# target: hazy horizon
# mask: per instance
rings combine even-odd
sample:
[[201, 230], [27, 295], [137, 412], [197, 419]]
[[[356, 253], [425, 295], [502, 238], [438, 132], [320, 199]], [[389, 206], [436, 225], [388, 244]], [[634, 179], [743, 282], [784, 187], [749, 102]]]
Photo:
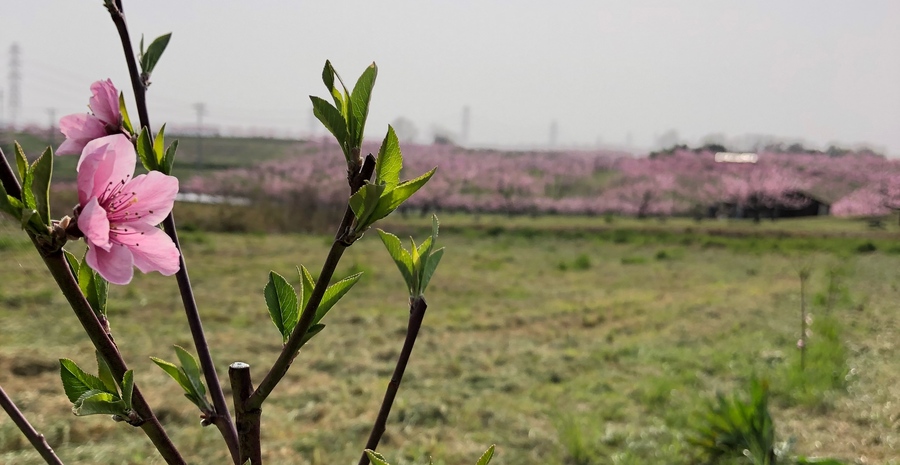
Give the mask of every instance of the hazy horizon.
[[[326, 94], [320, 79], [324, 59], [330, 59], [349, 85], [373, 59], [380, 67], [366, 136], [382, 138], [387, 124], [401, 117], [411, 121], [423, 143], [436, 133], [445, 133], [470, 146], [499, 147], [598, 147], [654, 148], [664, 139], [696, 144], [712, 133], [732, 140], [748, 134], [769, 135], [822, 148], [832, 143], [853, 147], [864, 143], [891, 156], [900, 156], [900, 9], [900, 3], [884, 0], [861, 4], [848, 1], [750, 2], [698, 0], [676, 6], [664, 1], [563, 1], [552, 4], [530, 1], [385, 2], [341, 1], [328, 4], [224, 1], [213, 4], [186, 4], [170, 0], [154, 2], [124, 2], [134, 44], [171, 31], [174, 36], [152, 79], [148, 100], [153, 125], [196, 126], [195, 102], [205, 104], [204, 126], [227, 133], [257, 128], [297, 137], [326, 134], [321, 126], [313, 126], [308, 96]], [[101, 3], [52, 0], [39, 3], [17, 2], [2, 6], [5, 27], [0, 30], [0, 122], [11, 121], [10, 45], [19, 44], [20, 104], [15, 123], [47, 126], [50, 118], [86, 110], [90, 82], [111, 77], [133, 105], [121, 48], [113, 25]], [[463, 107], [470, 108], [469, 137], [462, 141]], [[330, 32], [336, 17], [342, 17], [344, 36]]]

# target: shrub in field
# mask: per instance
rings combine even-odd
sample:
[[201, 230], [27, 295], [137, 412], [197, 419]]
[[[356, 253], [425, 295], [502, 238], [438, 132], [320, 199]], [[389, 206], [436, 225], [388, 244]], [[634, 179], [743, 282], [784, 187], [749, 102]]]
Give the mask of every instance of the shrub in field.
[[[121, 1], [105, 0], [104, 4], [121, 36], [139, 119], [133, 123], [126, 109], [125, 96], [108, 79], [91, 85], [90, 113], [65, 116], [59, 125], [66, 138], [56, 155], [80, 155], [77, 165], [77, 201], [71, 217], [53, 218], [50, 205], [54, 155], [52, 147], [31, 162], [18, 143], [14, 146], [15, 171], [0, 152], [0, 211], [20, 224], [52, 275], [95, 348], [95, 360], [88, 363], [65, 358], [58, 360], [62, 387], [75, 415], [104, 415], [129, 427], [140, 428], [168, 464], [188, 463], [139, 389], [140, 374], [128, 367], [119, 349], [129, 341], [114, 338], [108, 308], [109, 286], [130, 284], [135, 268], [144, 273], [155, 271], [177, 279], [195, 352], [175, 344], [173, 361], [150, 357], [170, 377], [199, 412], [202, 426], [216, 426], [234, 464], [262, 464], [262, 406], [294, 363], [302, 347], [325, 329], [328, 313], [359, 280], [361, 271], [342, 278], [333, 276], [344, 252], [374, 225], [402, 205], [433, 177], [436, 167], [408, 180], [400, 180], [404, 162], [396, 134], [390, 125], [376, 155], [363, 153], [363, 135], [377, 70], [374, 63], [367, 67], [350, 91], [328, 61], [321, 74], [331, 101], [311, 96], [314, 114], [337, 140], [341, 158], [327, 164], [336, 174], [292, 193], [324, 193], [340, 205], [339, 224], [326, 260], [316, 278], [303, 264], [297, 267], [297, 277], [286, 277], [270, 270], [260, 302], [264, 302], [282, 345], [276, 360], [254, 387], [249, 365], [240, 361], [229, 365], [234, 420], [218, 377], [180, 246], [172, 209], [180, 181], [171, 175], [178, 143], [165, 144], [165, 124], [155, 133], [151, 131], [145, 96], [153, 73], [172, 35], [160, 36], [134, 55]], [[395, 235], [379, 230], [382, 241], [403, 276], [408, 292], [409, 319], [402, 348], [365, 448], [360, 447], [359, 465], [388, 463], [375, 451], [385, 431], [386, 424], [427, 309], [425, 293], [445, 250], [437, 247], [438, 219], [433, 217], [431, 234], [421, 244], [405, 249]], [[8, 394], [0, 388], [0, 406], [48, 464], [63, 463], [44, 437], [32, 427]], [[67, 242], [80, 239], [88, 245], [83, 258], [65, 249]], [[289, 180], [263, 177], [269, 189], [282, 191]], [[493, 455], [493, 445], [476, 464], [487, 465]], [[135, 177], [137, 159], [148, 172]], [[2, 442], [8, 441], [8, 430], [0, 432]]]

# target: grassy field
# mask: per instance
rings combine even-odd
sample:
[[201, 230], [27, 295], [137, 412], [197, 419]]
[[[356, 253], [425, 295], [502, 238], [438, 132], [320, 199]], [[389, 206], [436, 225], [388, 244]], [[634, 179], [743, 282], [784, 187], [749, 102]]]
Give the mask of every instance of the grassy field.
[[[842, 220], [781, 221], [764, 224], [548, 217], [516, 218], [445, 215], [440, 243], [448, 249], [428, 292], [428, 313], [380, 450], [397, 464], [470, 464], [490, 444], [497, 443], [496, 464], [696, 464], [687, 436], [716, 392], [745, 391], [752, 377], [768, 378], [773, 396], [771, 407], [780, 441], [794, 440], [794, 454], [837, 457], [851, 463], [896, 463], [900, 424], [896, 308], [899, 299], [900, 234], [891, 220], [886, 230], [870, 231], [863, 222]], [[355, 464], [392, 370], [406, 324], [406, 298], [402, 279], [375, 234], [368, 234], [344, 254], [338, 276], [362, 270], [366, 274], [324, 322], [329, 326], [301, 352], [292, 369], [263, 409], [264, 456], [269, 463]], [[84, 366], [91, 366], [94, 351], [24, 235], [7, 223], [0, 225], [0, 382], [68, 464], [162, 463], [142, 433], [100, 416], [75, 419], [60, 386], [56, 359], [69, 356]], [[232, 360], [250, 363], [257, 381], [278, 354], [280, 339], [266, 312], [262, 292], [269, 269], [294, 277], [297, 264], [318, 270], [330, 244], [326, 235], [221, 234], [184, 232], [183, 245], [220, 376]], [[149, 400], [190, 463], [227, 463], [218, 431], [200, 428], [197, 413], [148, 356], [174, 359], [170, 344], [191, 345], [174, 278], [139, 274], [130, 286], [111, 289], [110, 318], [114, 335]], [[812, 269], [808, 298], [813, 320], [807, 371], [798, 375], [799, 270]], [[41, 463], [8, 419], [0, 414], [0, 464]], [[425, 219], [395, 216], [385, 228], [422, 237], [428, 231]]]

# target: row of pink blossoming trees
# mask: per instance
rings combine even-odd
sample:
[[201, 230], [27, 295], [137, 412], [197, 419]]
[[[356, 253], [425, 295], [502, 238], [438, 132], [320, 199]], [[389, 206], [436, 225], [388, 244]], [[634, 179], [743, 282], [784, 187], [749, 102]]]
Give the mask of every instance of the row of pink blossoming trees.
[[[642, 217], [682, 215], [709, 216], [715, 208], [723, 215], [736, 215], [738, 209], [757, 212], [804, 207], [811, 196], [830, 205], [830, 213], [839, 216], [883, 216], [900, 208], [900, 162], [867, 152], [830, 156], [823, 154], [761, 152], [757, 163], [716, 163], [714, 152], [681, 150], [651, 158], [635, 158], [621, 152], [504, 152], [492, 150], [472, 150], [450, 145], [407, 145], [406, 151], [410, 156], [409, 168], [417, 173], [439, 163], [441, 168], [422, 191], [403, 206], [416, 209], [515, 214], [617, 214]], [[318, 204], [340, 204], [342, 192], [334, 188], [333, 179], [321, 177], [320, 173], [335, 171], [338, 147], [331, 141], [310, 141], [304, 150], [311, 153], [268, 162], [254, 167], [229, 170], [188, 179], [183, 190], [196, 193], [237, 195], [248, 198], [283, 199], [314, 196]]]
[[[171, 211], [180, 183], [171, 175], [178, 141], [166, 146], [164, 124], [157, 133], [151, 132], [145, 97], [153, 70], [168, 44], [170, 35], [162, 36], [134, 55], [121, 1], [106, 0], [105, 5], [119, 33], [128, 66], [138, 117], [135, 125], [126, 110], [125, 98], [108, 79], [91, 85], [90, 113], [64, 116], [59, 125], [66, 138], [55, 154], [80, 156], [77, 166], [78, 202], [71, 215], [56, 220], [49, 215], [54, 153], [50, 147], [32, 163], [16, 143], [14, 169], [0, 152], [0, 210], [20, 224], [33, 243], [96, 349], [96, 372], [66, 358], [60, 360], [61, 385], [76, 415], [106, 415], [125, 425], [141, 429], [168, 464], [186, 464], [186, 460], [144, 398], [139, 387], [140, 374], [129, 369], [121, 354], [111, 331], [106, 310], [109, 284], [127, 285], [133, 278], [133, 269], [176, 276], [197, 355], [175, 345], [176, 363], [153, 357], [153, 361], [172, 378], [199, 411], [203, 426], [216, 425], [235, 464], [262, 464], [261, 426], [262, 406], [290, 368], [301, 347], [323, 330], [327, 313], [358, 282], [361, 272], [330, 283], [343, 252], [376, 223], [398, 208], [434, 176], [435, 167], [410, 180], [401, 181], [403, 159], [396, 134], [390, 126], [381, 145], [365, 157], [362, 142], [372, 89], [378, 72], [373, 62], [350, 91], [327, 61], [322, 75], [331, 101], [311, 96], [315, 115], [336, 138], [341, 154], [328, 167], [334, 174], [321, 186], [343, 204], [344, 214], [317, 280], [304, 266], [298, 267], [299, 277], [289, 279], [270, 271], [263, 297], [284, 345], [275, 362], [254, 388], [249, 365], [237, 361], [227, 368], [232, 390], [233, 419], [208, 346]], [[439, 224], [434, 216], [431, 236], [407, 250], [395, 235], [377, 230], [407, 284], [410, 313], [406, 338], [367, 443], [361, 448], [360, 464], [388, 464], [376, 451], [426, 311], [425, 291], [444, 253], [435, 246]], [[41, 434], [34, 429], [6, 392], [0, 388], [0, 405], [48, 464], [63, 463]], [[79, 259], [65, 249], [66, 242], [80, 239], [88, 243], [85, 255]], [[492, 445], [476, 463], [487, 465], [494, 452]], [[134, 176], [138, 159], [148, 173]], [[298, 289], [289, 282], [300, 281]]]

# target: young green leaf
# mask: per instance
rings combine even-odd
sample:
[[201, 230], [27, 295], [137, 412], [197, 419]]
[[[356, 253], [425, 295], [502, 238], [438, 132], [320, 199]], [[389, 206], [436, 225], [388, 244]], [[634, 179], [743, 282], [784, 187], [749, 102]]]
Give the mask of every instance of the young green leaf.
[[374, 62], [368, 66], [357, 81], [351, 94], [351, 98], [352, 120], [356, 123], [354, 124], [355, 132], [353, 135], [356, 146], [361, 146], [364, 135], [364, 130], [368, 112], [372, 92], [377, 75], [377, 67]]
[[171, 175], [174, 163], [177, 148], [178, 144], [178, 140], [174, 140], [165, 151], [164, 162], [161, 164], [160, 169], [164, 174]]
[[183, 390], [188, 393], [192, 393], [192, 386], [190, 381], [181, 369], [171, 363], [155, 357], [150, 357], [152, 361], [167, 373], [172, 379], [176, 381]]
[[114, 393], [118, 393], [118, 386], [108, 364], [99, 351], [95, 351], [96, 361], [97, 359], [99, 378], [106, 387], [106, 392]]
[[29, 166], [27, 159], [22, 148], [20, 144], [16, 141], [14, 144], [14, 149], [17, 168], [20, 177], [20, 181], [24, 182]]
[[182, 347], [175, 344], [174, 348], [177, 356], [182, 365], [182, 370], [193, 387], [193, 392], [201, 398], [205, 398], [206, 391], [202, 379], [202, 373], [198, 362], [195, 357]]
[[127, 109], [124, 98], [124, 94], [120, 91], [119, 100], [119, 109], [122, 116], [122, 123], [124, 128], [130, 135], [134, 135], [134, 130], [128, 114]]
[[51, 225], [49, 196], [50, 192], [50, 186], [53, 168], [53, 155], [52, 150], [49, 146], [36, 161], [32, 165], [30, 169], [34, 174], [31, 189], [34, 195], [35, 203], [35, 207], [44, 225]]
[[382, 455], [377, 452], [367, 449], [365, 451], [372, 465], [390, 465]]
[[403, 161], [398, 138], [393, 128], [389, 124], [387, 133], [380, 148], [376, 162], [376, 167], [375, 172], [377, 184], [386, 184], [389, 190], [395, 187], [400, 183], [399, 179]]
[[491, 445], [476, 463], [476, 465], [488, 465], [494, 454], [495, 449], [495, 445]]
[[321, 331], [327, 325], [321, 324], [312, 325], [304, 336], [302, 342], [304, 344]]
[[292, 331], [296, 325], [299, 319], [299, 305], [296, 292], [286, 279], [273, 271], [270, 271], [268, 282], [264, 290], [265, 300], [272, 320], [275, 325], [283, 336], [283, 342], [286, 343]]
[[147, 127], [143, 127], [138, 137], [136, 144], [136, 151], [144, 167], [149, 171], [157, 170], [159, 168], [156, 156], [153, 149], [153, 143]]
[[75, 255], [68, 251], [63, 249], [63, 252], [72, 274], [78, 282], [78, 278], [80, 265], [79, 261]]
[[133, 370], [127, 370], [124, 375], [121, 386], [122, 399], [127, 409], [133, 409], [132, 405], [134, 382], [134, 377]]
[[313, 107], [314, 116], [332, 133], [344, 150], [345, 157], [349, 158], [349, 153], [347, 149], [349, 138], [347, 123], [339, 110], [326, 101], [318, 97], [310, 96]]
[[313, 324], [319, 323], [329, 311], [356, 283], [362, 275], [362, 271], [336, 282], [328, 287], [325, 292], [317, 310]]
[[96, 390], [102, 392], [106, 392], [106, 387], [102, 381], [98, 378], [81, 370], [74, 361], [67, 359], [60, 359], [60, 374], [64, 390], [69, 400], [74, 403], [85, 393], [92, 390]]
[[434, 168], [421, 176], [414, 179], [402, 182], [395, 188], [386, 193], [381, 197], [375, 210], [371, 215], [369, 225], [387, 216], [392, 212], [424, 185], [431, 178], [437, 169]]
[[78, 280], [79, 286], [93, 309], [99, 315], [106, 316], [108, 292], [108, 282], [96, 272], [90, 268], [85, 259], [82, 259], [78, 272]]
[[399, 238], [391, 233], [378, 229], [379, 234], [389, 254], [394, 261], [401, 273], [406, 283], [411, 294], [414, 292], [414, 269], [412, 259], [409, 252], [404, 249]]
[[166, 48], [171, 37], [171, 33], [167, 33], [157, 38], [147, 47], [146, 52], [141, 54], [140, 59], [143, 74], [150, 75], [154, 69]]
[[8, 195], [5, 189], [0, 182], [0, 211], [3, 211], [17, 219], [19, 219], [19, 214], [21, 209], [14, 206], [10, 200], [12, 197]]
[[90, 391], [74, 403], [73, 409], [73, 413], [78, 416], [83, 416], [100, 414], [128, 416], [127, 408], [124, 402], [116, 396], [109, 393], [98, 391]]
[[158, 167], [163, 165], [165, 160], [164, 140], [165, 128], [166, 124], [163, 124], [160, 129], [155, 138], [153, 144], [153, 151], [156, 162]]
[[315, 286], [316, 282], [309, 271], [302, 265], [298, 269], [301, 279], [301, 288], [300, 297], [301, 303], [300, 308], [305, 311], [307, 305]]
[[386, 189], [386, 185], [371, 184], [367, 182], [356, 193], [352, 195], [349, 201], [351, 208], [355, 215], [357, 224], [356, 231], [360, 233], [364, 231], [376, 221], [381, 218], [374, 216], [380, 205], [380, 200]]
[[[334, 87], [334, 78], [335, 72], [332, 65], [331, 66], [330, 60], [326, 60], [322, 73], [323, 82], [330, 93]], [[339, 102], [335, 102], [336, 106], [340, 107], [341, 103]]]
[[427, 259], [419, 285], [419, 295], [423, 295], [441, 259], [444, 251], [444, 247], [433, 252]]

